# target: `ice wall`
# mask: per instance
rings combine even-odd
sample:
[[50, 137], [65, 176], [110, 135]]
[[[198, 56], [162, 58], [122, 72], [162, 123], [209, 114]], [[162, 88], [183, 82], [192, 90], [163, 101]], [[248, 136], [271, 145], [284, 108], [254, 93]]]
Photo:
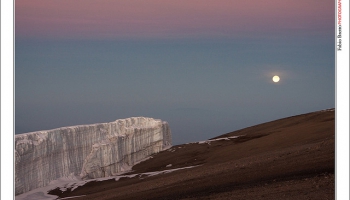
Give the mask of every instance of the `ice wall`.
[[171, 146], [171, 132], [168, 123], [157, 119], [141, 117], [130, 118], [117, 120], [113, 122], [96, 124], [65, 127], [51, 130], [32, 132], [23, 134], [15, 135], [15, 195], [20, 194], [36, 188], [46, 186], [53, 180], [64, 177], [78, 176], [82, 179], [88, 179], [115, 175], [129, 169], [131, 166], [152, 154], [165, 149]]

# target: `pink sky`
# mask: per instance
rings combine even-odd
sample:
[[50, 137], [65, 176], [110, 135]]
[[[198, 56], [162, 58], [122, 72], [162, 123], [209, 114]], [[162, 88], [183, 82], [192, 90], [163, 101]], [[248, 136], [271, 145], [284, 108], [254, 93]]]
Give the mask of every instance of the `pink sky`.
[[109, 0], [49, 0], [16, 0], [15, 10], [16, 36], [26, 37], [95, 38], [123, 38], [144, 37], [148, 38], [177, 37], [239, 37], [247, 34], [251, 36], [265, 34], [270, 35], [276, 33], [306, 32], [310, 34], [328, 29], [333, 26], [335, 20], [330, 20], [329, 16], [333, 11], [334, 1], [318, 0], [269, 0], [265, 1], [255, 0], [244, 0], [239, 1], [227, 0], [137, 0], [130, 1], [124, 0], [113, 1]]

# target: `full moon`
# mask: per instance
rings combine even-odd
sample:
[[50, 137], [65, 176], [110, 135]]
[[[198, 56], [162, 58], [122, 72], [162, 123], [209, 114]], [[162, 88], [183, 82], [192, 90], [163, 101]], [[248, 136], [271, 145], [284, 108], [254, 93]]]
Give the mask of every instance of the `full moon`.
[[273, 81], [274, 82], [279, 82], [280, 78], [280, 77], [276, 75], [275, 76], [274, 75], [272, 79]]

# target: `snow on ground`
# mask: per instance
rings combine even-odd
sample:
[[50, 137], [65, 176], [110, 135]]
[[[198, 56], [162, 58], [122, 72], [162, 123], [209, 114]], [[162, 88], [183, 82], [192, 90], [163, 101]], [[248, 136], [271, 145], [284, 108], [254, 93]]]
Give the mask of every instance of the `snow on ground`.
[[49, 191], [54, 189], [58, 187], [61, 187], [66, 185], [73, 184], [76, 182], [82, 182], [82, 181], [70, 179], [68, 178], [63, 178], [51, 182], [50, 184], [46, 186], [41, 188], [37, 188], [28, 192], [21, 194], [15, 197], [16, 200], [54, 200], [58, 198], [57, 196], [47, 194], [48, 192]]
[[59, 198], [60, 200], [65, 199], [69, 199], [78, 197], [87, 196], [85, 195], [81, 195], [79, 196], [75, 196], [62, 198]]
[[[144, 175], [148, 177], [157, 175], [161, 174], [165, 174], [180, 170], [185, 169], [187, 169], [197, 167], [201, 165], [195, 165], [197, 166], [192, 166], [180, 168], [171, 169], [169, 170], [157, 171], [153, 172], [149, 172], [138, 174], [135, 175], [139, 175], [141, 177]], [[117, 178], [121, 178], [125, 176], [119, 176], [121, 177], [117, 177], [116, 179], [117, 181]], [[127, 176], [129, 176], [128, 174]]]
[[[137, 176], [141, 179], [161, 174], [165, 174], [184, 169], [187, 169], [200, 166], [201, 165], [195, 165], [197, 166], [192, 166], [180, 168], [171, 169], [167, 170], [151, 172], [142, 173], [138, 174], [122, 175], [107, 177], [94, 179], [84, 180], [79, 179], [76, 177], [71, 177], [63, 178], [53, 181], [47, 186], [40, 188], [35, 189], [30, 191], [26, 193], [21, 194], [15, 197], [16, 200], [53, 200], [58, 199], [58, 197], [54, 195], [50, 195], [49, 196], [48, 191], [58, 188], [62, 191], [66, 191], [69, 187], [72, 191], [80, 186], [82, 186], [89, 182], [94, 181], [103, 181], [113, 179], [116, 181], [120, 180], [122, 178], [132, 178]], [[72, 198], [74, 197], [66, 197], [61, 199], [67, 199]]]
[[205, 144], [205, 143], [210, 145], [211, 141], [212, 142], [223, 140], [227, 140], [234, 139], [239, 137], [241, 136], [233, 136], [229, 137], [220, 138], [209, 140], [196, 142], [196, 143], [201, 144]]
[[335, 111], [335, 108], [329, 108], [331, 109], [327, 109], [319, 111], [320, 112], [328, 112]]
[[175, 152], [175, 148], [172, 148], [166, 151], [172, 152]]

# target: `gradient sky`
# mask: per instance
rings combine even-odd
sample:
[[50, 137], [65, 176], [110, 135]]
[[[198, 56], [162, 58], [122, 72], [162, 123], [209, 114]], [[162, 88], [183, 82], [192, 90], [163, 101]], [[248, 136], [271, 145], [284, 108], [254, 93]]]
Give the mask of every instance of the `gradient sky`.
[[[240, 1], [224, 0], [120, 0], [116, 1], [104, 0], [74, 0], [68, 1], [48, 0], [15, 0], [15, 134], [66, 126], [113, 121], [117, 119], [138, 116], [158, 118], [169, 122], [172, 131], [174, 144], [203, 140], [245, 127], [289, 116], [335, 107], [335, 82], [334, 1], [326, 0], [269, 0], [265, 1], [253, 0]], [[275, 85], [271, 79], [274, 74], [281, 76], [281, 81]]]

